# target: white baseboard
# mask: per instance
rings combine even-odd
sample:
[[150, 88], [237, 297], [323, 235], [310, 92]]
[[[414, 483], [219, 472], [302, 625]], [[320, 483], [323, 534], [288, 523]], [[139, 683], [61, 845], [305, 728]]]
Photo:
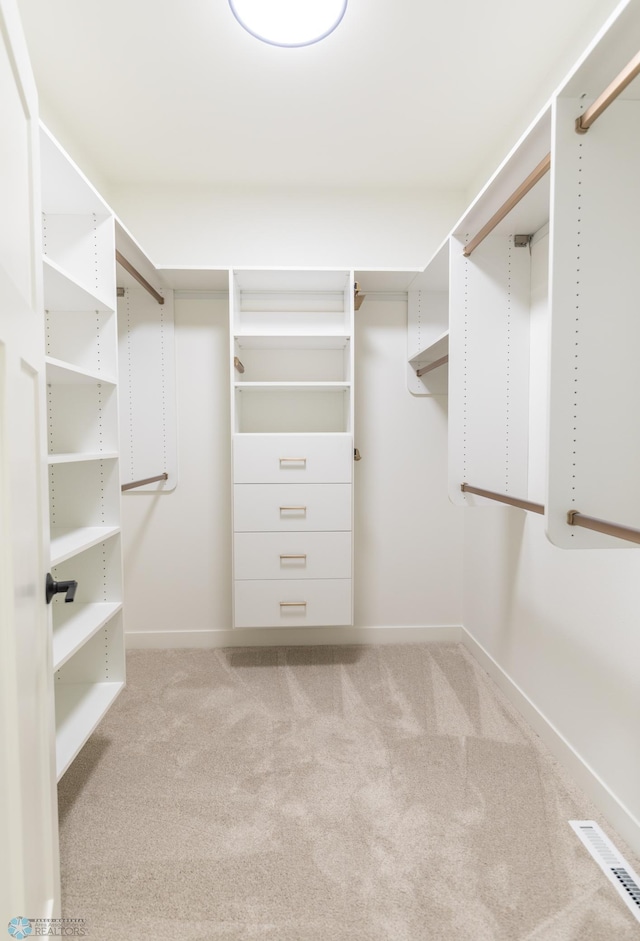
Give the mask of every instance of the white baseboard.
[[441, 642], [460, 642], [462, 629], [459, 625], [437, 626], [357, 627], [245, 629], [198, 631], [146, 632], [125, 633], [126, 649], [210, 648], [260, 646], [306, 646], [343, 644], [348, 645]]
[[586, 794], [636, 854], [640, 855], [640, 821], [625, 807], [596, 773], [581, 757], [553, 724], [540, 711], [524, 692], [499, 665], [487, 651], [463, 626], [460, 639], [470, 653], [485, 670], [537, 734], [552, 754], [576, 783]]

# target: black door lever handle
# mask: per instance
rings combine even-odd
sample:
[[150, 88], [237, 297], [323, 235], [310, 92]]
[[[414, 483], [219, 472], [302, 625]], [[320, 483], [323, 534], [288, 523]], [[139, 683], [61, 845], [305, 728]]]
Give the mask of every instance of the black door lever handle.
[[73, 602], [78, 583], [74, 580], [60, 581], [55, 581], [49, 572], [46, 577], [45, 595], [47, 604], [50, 604], [53, 598], [56, 593], [66, 593], [65, 600], [66, 603]]

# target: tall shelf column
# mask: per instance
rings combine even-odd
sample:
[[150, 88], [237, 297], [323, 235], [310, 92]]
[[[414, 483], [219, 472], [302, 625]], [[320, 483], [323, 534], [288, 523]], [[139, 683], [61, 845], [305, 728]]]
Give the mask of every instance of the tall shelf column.
[[230, 356], [233, 457], [234, 557], [234, 627], [313, 627], [353, 624], [352, 568], [353, 564], [353, 348], [354, 279], [351, 271], [243, 271], [230, 273]]
[[640, 499], [637, 492], [640, 469], [640, 437], [637, 432], [640, 401], [638, 278], [640, 195], [640, 77], [635, 78], [584, 133], [576, 132], [576, 122], [637, 55], [640, 44], [640, 5], [634, 3], [626, 7], [562, 89], [554, 107], [555, 158], [553, 196], [552, 310], [550, 443], [548, 536], [553, 543], [563, 548], [633, 548], [637, 542], [568, 524], [573, 512], [620, 527], [640, 530]]
[[70, 604], [58, 593], [50, 604], [55, 688], [57, 774], [63, 774], [124, 686], [125, 676], [122, 601], [122, 570], [120, 528], [120, 486], [117, 387], [117, 344], [114, 217], [109, 208], [44, 127], [41, 132], [44, 295], [46, 334], [47, 417], [51, 548], [50, 568], [54, 581], [78, 581], [74, 600]]

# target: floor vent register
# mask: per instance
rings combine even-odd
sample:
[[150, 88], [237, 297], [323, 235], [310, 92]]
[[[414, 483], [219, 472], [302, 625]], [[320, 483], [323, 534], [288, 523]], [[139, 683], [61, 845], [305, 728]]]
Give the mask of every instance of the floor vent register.
[[636, 919], [640, 922], [640, 879], [633, 869], [619, 852], [597, 823], [587, 820], [568, 821], [575, 832], [622, 898]]

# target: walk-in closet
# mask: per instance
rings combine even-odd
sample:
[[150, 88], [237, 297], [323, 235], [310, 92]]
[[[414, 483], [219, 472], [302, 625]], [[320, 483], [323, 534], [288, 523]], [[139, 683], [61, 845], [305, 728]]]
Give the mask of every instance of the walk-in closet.
[[0, 153], [0, 731], [0, 919], [11, 937], [74, 936], [293, 941], [632, 941], [640, 935], [640, 630], [640, 468], [637, 267], [640, 206], [640, 0], [540, 1], [534, 8], [465, 2], [458, 8], [406, 0], [392, 6], [343, 0], [316, 5], [209, 0], [161, 10], [149, 0], [96, 7], [77, 1], [0, 0], [0, 95], [5, 133]]

